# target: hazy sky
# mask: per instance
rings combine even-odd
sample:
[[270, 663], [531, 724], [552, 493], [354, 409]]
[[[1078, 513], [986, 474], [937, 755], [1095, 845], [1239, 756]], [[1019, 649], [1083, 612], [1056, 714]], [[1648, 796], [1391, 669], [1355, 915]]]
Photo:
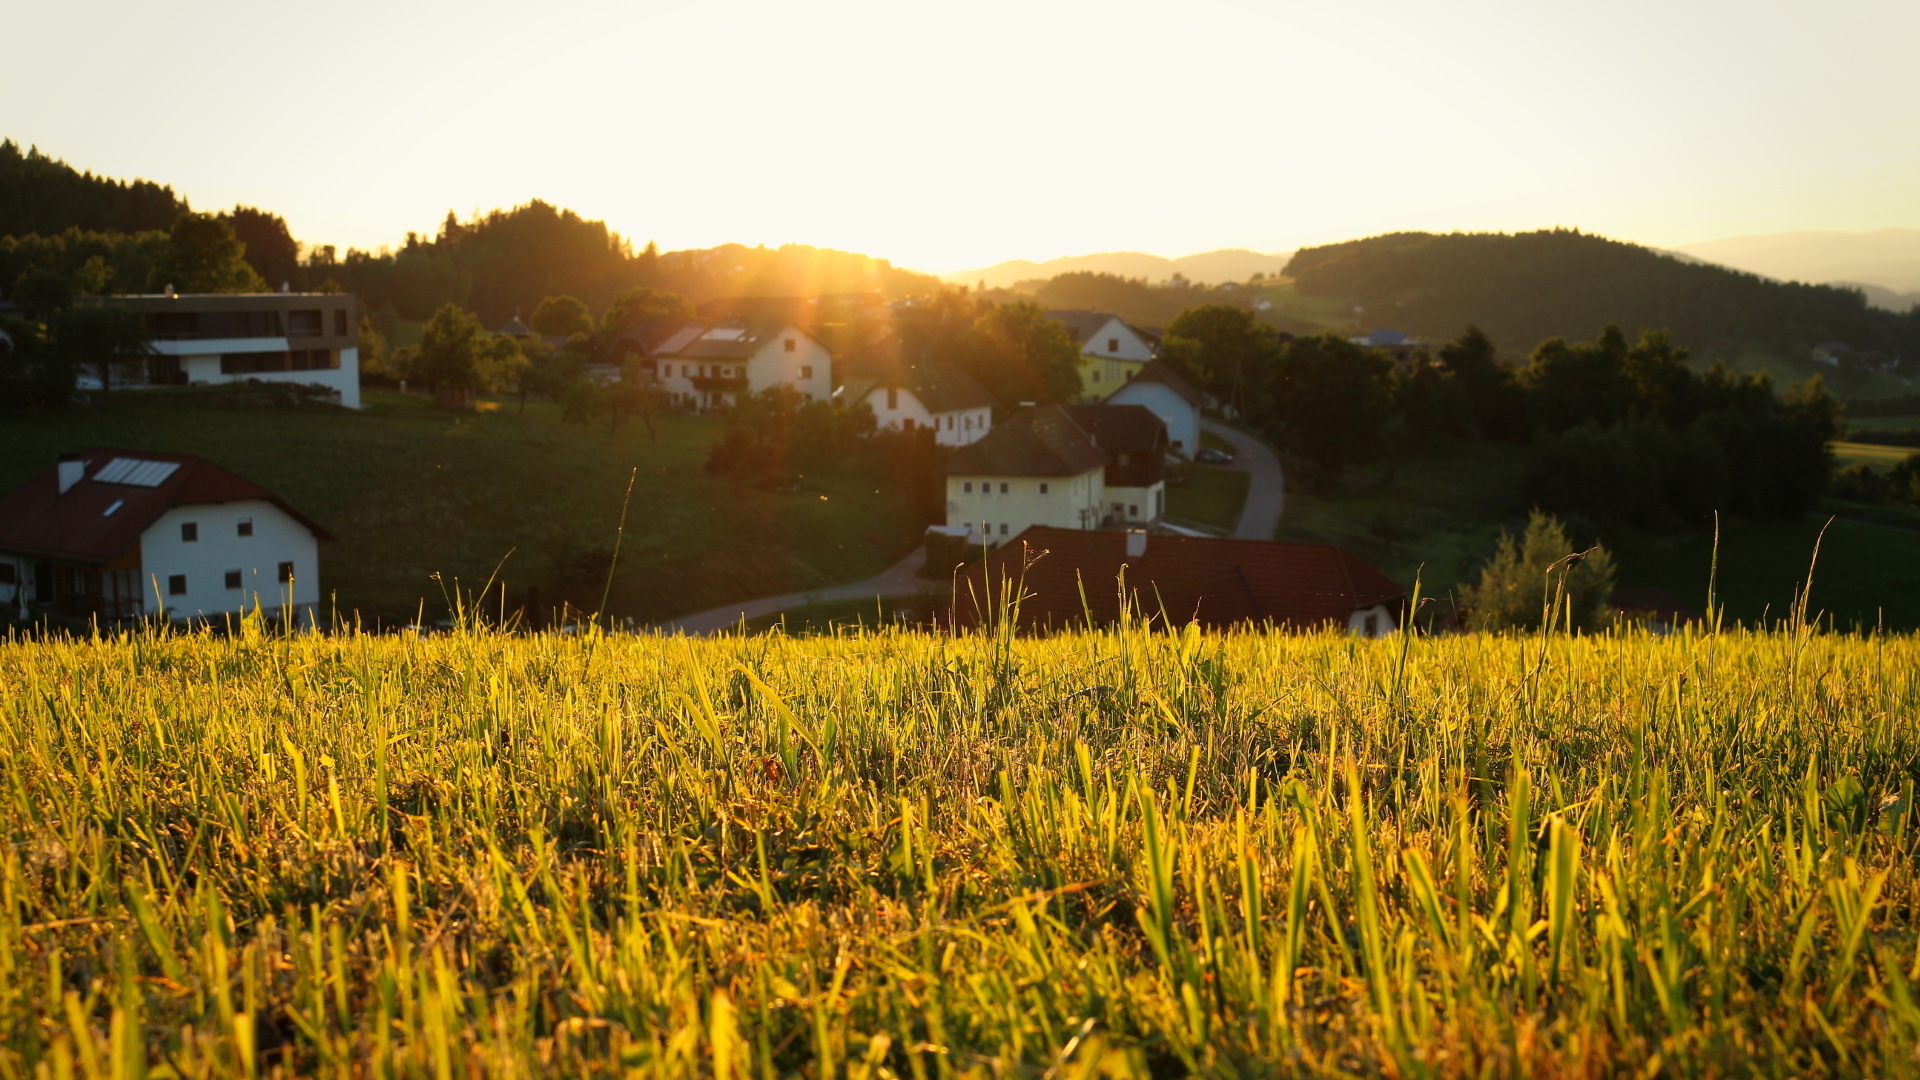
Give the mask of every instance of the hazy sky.
[[817, 2], [381, 3], [17, 2], [7, 6], [8, 59], [0, 67], [0, 133], [102, 174], [166, 181], [204, 210], [245, 202], [281, 212], [302, 241], [371, 248], [434, 229], [450, 208], [462, 214], [542, 197], [668, 249], [724, 243], [798, 242], [863, 251], [931, 272], [1113, 249], [1179, 255], [1232, 246], [1274, 251], [1399, 229], [1513, 230], [1565, 225], [1662, 246], [1751, 232], [1920, 226], [1920, 1], [1826, 0], [1786, 3], [1327, 0], [1317, 3]]

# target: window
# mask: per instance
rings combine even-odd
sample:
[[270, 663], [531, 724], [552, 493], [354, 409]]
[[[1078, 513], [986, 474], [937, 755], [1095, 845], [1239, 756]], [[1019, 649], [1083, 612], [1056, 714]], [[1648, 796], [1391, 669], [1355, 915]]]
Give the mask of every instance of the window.
[[790, 338], [784, 340], [784, 351], [791, 353], [797, 351], [797, 340]]
[[323, 332], [322, 314], [319, 310], [296, 310], [288, 313], [288, 337], [320, 336]]
[[954, 418], [950, 415], [946, 418], [945, 425], [948, 431], [954, 430]]
[[813, 369], [811, 365], [801, 365], [799, 369], [799, 377], [803, 379], [809, 379], [813, 377]]
[[252, 518], [249, 516], [240, 518], [237, 524], [237, 535], [241, 537], [250, 537], [254, 535]]
[[902, 419], [902, 429], [906, 431], [913, 431], [916, 427], [916, 420], [912, 417], [906, 417]]
[[1091, 372], [1090, 378], [1092, 383], [1099, 383], [1101, 380], [1101, 374], [1098, 370]]
[[286, 562], [281, 562], [278, 567], [278, 580], [283, 583], [287, 583], [292, 581], [294, 577], [294, 563], [290, 561]]
[[348, 336], [348, 314], [346, 309], [342, 308], [334, 311], [334, 335], [340, 337]]
[[898, 393], [897, 388], [889, 387], [886, 394], [887, 409], [894, 410], [898, 408]]
[[1007, 494], [1009, 491], [1009, 483], [1004, 481], [1000, 483], [999, 490], [1001, 494]]
[[1039, 494], [1044, 496], [1050, 494], [1050, 484], [1047, 482], [1039, 482]]
[[183, 522], [181, 525], [181, 538], [182, 542], [196, 542], [198, 538], [197, 527], [197, 522]]
[[185, 574], [175, 574], [168, 577], [168, 594], [172, 596], [181, 596], [187, 593], [187, 580]]
[[1139, 509], [1137, 504], [1128, 504], [1128, 517], [1137, 519], [1139, 516]]
[[963, 492], [966, 493], [971, 494], [973, 490], [973, 484], [971, 481], [963, 482]]
[[242, 570], [236, 569], [225, 570], [224, 579], [225, 588], [229, 590], [237, 590], [242, 588], [243, 578]]
[[1377, 614], [1368, 614], [1364, 621], [1364, 634], [1369, 637], [1376, 636], [1378, 631], [1378, 618]]
[[13, 585], [18, 583], [16, 564], [9, 562], [0, 563], [0, 585]]
[[1109, 352], [1112, 353], [1117, 353], [1119, 344], [1118, 339], [1110, 338], [1108, 342]]

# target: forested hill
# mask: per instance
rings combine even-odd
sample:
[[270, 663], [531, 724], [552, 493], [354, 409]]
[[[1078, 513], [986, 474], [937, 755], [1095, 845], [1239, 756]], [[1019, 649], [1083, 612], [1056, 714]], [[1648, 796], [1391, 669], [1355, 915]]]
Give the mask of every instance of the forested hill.
[[1802, 358], [1814, 344], [1828, 340], [1920, 360], [1920, 314], [1899, 315], [1870, 308], [1859, 292], [1833, 286], [1780, 283], [1721, 267], [1680, 261], [1643, 247], [1558, 228], [1524, 234], [1400, 233], [1299, 250], [1286, 270], [1303, 296], [1339, 299], [1364, 308], [1355, 321], [1442, 339], [1473, 322], [1498, 342], [1531, 343], [1554, 337], [1589, 341], [1607, 324], [1619, 324], [1631, 334], [1640, 328], [1668, 328], [1678, 342], [1698, 354], [1731, 355], [1750, 349]]
[[188, 205], [168, 187], [144, 180], [120, 181], [81, 172], [32, 148], [23, 152], [16, 141], [0, 140], [0, 236], [61, 233], [70, 228], [99, 232], [135, 232], [167, 229]]

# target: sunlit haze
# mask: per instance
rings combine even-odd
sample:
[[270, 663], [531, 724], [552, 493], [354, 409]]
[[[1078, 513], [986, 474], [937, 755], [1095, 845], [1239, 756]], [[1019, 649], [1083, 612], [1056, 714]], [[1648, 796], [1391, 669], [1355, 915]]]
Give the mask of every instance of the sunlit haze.
[[303, 242], [374, 248], [435, 230], [443, 216], [544, 198], [663, 248], [796, 242], [867, 252], [918, 270], [950, 271], [1004, 260], [1123, 249], [1178, 255], [1231, 246], [1273, 251], [1401, 229], [1515, 230], [1562, 224], [1661, 246], [1756, 232], [1920, 226], [1919, 3], [1854, 0], [1817, 3], [980, 3], [497, 3], [120, 3], [16, 3], [8, 15], [9, 58], [0, 68], [0, 133], [97, 173], [167, 182], [202, 210], [247, 203], [280, 212]]

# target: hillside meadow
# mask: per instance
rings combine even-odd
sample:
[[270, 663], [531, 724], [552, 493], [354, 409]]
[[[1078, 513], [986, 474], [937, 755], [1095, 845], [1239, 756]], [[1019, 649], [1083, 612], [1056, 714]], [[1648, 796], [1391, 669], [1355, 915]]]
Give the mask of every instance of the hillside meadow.
[[1920, 641], [1775, 630], [1771, 633], [1354, 639], [1334, 635], [1146, 633], [1134, 627], [1040, 639], [905, 632], [696, 640], [602, 635], [276, 636], [257, 620], [232, 637], [140, 635], [0, 643], [0, 1077], [778, 1076], [883, 1078], [1161, 1076], [1907, 1076], [1920, 1043], [1913, 806]]

